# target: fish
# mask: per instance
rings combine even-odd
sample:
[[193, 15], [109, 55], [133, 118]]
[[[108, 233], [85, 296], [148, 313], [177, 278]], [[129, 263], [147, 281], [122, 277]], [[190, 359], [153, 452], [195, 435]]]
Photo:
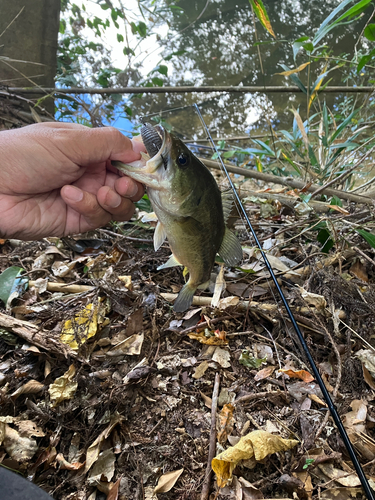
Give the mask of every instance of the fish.
[[[234, 266], [239, 263], [243, 255], [240, 242], [233, 232], [225, 226], [232, 204], [231, 192], [221, 192], [213, 176], [206, 166], [195, 156], [181, 140], [160, 125], [153, 126], [147, 123], [141, 127], [141, 136], [148, 155], [143, 154], [142, 160], [127, 164], [117, 161], [111, 162], [115, 167], [128, 176], [144, 184], [157, 220], [154, 236], [154, 247], [157, 251], [167, 238], [172, 254], [166, 263], [158, 267], [158, 270], [181, 265], [189, 270], [189, 279], [179, 293], [173, 308], [175, 312], [184, 312], [191, 306], [196, 288], [205, 288], [209, 282], [217, 253], [228, 266]], [[152, 215], [148, 220], [155, 219]]]

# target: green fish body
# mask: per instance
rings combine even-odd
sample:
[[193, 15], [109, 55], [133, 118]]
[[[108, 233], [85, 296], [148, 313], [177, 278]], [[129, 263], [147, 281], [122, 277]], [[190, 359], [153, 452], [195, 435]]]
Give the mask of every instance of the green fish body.
[[231, 204], [227, 197], [223, 197], [213, 176], [201, 161], [197, 159], [184, 143], [160, 126], [153, 127], [147, 124], [142, 127], [141, 134], [147, 150], [151, 158], [146, 162], [135, 162], [129, 165], [113, 161], [114, 166], [129, 176], [145, 184], [147, 188], [147, 192], [158, 221], [154, 237], [154, 246], [156, 251], [167, 238], [173, 254], [168, 261], [158, 269], [181, 265], [189, 270], [189, 279], [180, 292], [174, 304], [174, 311], [179, 312], [185, 311], [191, 305], [196, 289], [209, 282], [216, 255], [219, 254], [226, 264], [234, 266], [242, 259], [242, 248], [236, 236], [226, 228], [225, 223]]

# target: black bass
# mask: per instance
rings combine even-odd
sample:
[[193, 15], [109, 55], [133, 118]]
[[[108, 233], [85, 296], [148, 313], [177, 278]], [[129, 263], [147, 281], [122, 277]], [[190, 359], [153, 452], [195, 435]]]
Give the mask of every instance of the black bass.
[[130, 177], [146, 185], [148, 195], [158, 221], [154, 236], [154, 247], [156, 251], [167, 238], [173, 254], [166, 263], [157, 269], [183, 265], [189, 270], [189, 279], [180, 292], [174, 304], [174, 311], [183, 312], [191, 305], [196, 289], [209, 282], [216, 254], [220, 255], [226, 265], [234, 266], [242, 259], [242, 250], [239, 240], [225, 225], [232, 202], [222, 194], [213, 176], [201, 161], [186, 147], [184, 143], [159, 125], [144, 124], [141, 133], [149, 158], [128, 165], [117, 161], [112, 162], [114, 166]]

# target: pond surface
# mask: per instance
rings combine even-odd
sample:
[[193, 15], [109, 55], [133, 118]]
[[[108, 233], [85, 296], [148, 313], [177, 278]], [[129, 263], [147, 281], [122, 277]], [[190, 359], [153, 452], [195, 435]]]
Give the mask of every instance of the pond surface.
[[[294, 62], [292, 44], [295, 40], [304, 35], [312, 37], [320, 25], [339, 3], [335, 0], [320, 1], [314, 0], [270, 0], [264, 2], [273, 28], [277, 37], [276, 41], [267, 33], [258, 20], [254, 21], [249, 0], [216, 0], [181, 0], [177, 3], [185, 12], [169, 14], [168, 20], [171, 26], [171, 36], [165, 46], [165, 55], [178, 51], [185, 51], [182, 55], [173, 58], [168, 62], [169, 70], [166, 85], [268, 85], [294, 85], [289, 78], [276, 74], [282, 71], [281, 63], [293, 68], [307, 61], [306, 55], [300, 54]], [[306, 95], [285, 93], [259, 94], [196, 94], [152, 94], [133, 101], [133, 110], [137, 119], [142, 115], [163, 112], [163, 117], [172, 125], [174, 130], [184, 138], [203, 137], [202, 127], [192, 105], [198, 103], [213, 137], [230, 137], [251, 134], [269, 134], [269, 127], [290, 129], [293, 119], [290, 107], [299, 108], [303, 120], [307, 117]], [[322, 42], [332, 49], [332, 55], [350, 58], [355, 44], [370, 14], [366, 13], [356, 22], [337, 28], [325, 37]], [[347, 74], [347, 85], [361, 84], [360, 77], [355, 72], [352, 76], [347, 66], [330, 74], [330, 85], [344, 84], [341, 79]], [[355, 97], [350, 94], [322, 94], [320, 100], [326, 100], [331, 110], [346, 100], [348, 107]], [[305, 69], [299, 75], [304, 84], [313, 81], [322, 72], [326, 62], [322, 60], [312, 63], [310, 73]], [[262, 44], [254, 46], [257, 40]], [[332, 67], [336, 64], [331, 60]]]

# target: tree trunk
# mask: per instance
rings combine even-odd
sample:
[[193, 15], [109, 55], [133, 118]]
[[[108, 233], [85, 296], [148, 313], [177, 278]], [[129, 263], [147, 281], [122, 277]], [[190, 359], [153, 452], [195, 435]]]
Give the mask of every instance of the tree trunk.
[[[0, 85], [4, 88], [17, 86], [22, 87], [53, 87], [57, 61], [56, 57], [59, 26], [60, 0], [0, 0]], [[27, 112], [29, 116], [29, 122], [33, 122], [30, 112], [30, 106], [47, 94], [41, 90], [40, 94], [33, 97], [32, 102], [12, 96], [0, 95], [0, 128], [8, 128], [23, 124], [16, 121], [27, 122]], [[54, 111], [54, 105], [53, 98], [49, 97], [41, 102], [40, 106], [53, 115]], [[43, 114], [39, 107], [38, 114]]]

